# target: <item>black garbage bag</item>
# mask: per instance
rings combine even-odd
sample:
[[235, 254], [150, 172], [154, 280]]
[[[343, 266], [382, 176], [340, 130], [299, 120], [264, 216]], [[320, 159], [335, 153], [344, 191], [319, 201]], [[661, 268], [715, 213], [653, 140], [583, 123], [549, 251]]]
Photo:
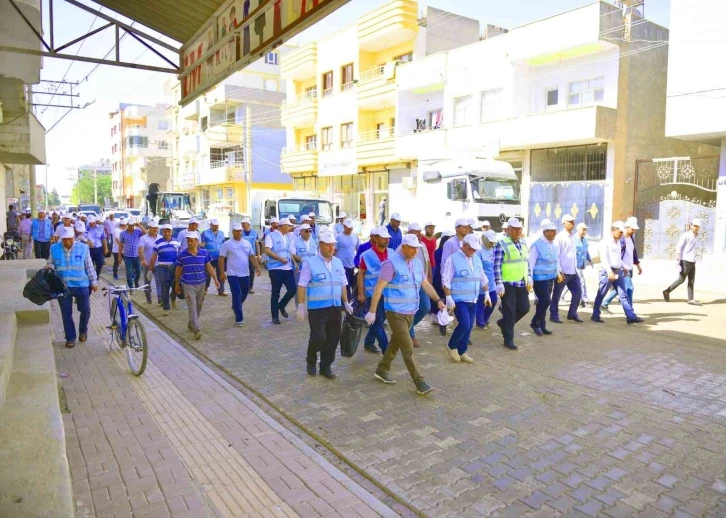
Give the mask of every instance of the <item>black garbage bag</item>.
[[51, 300], [57, 299], [68, 295], [69, 291], [63, 278], [54, 269], [45, 268], [38, 271], [28, 282], [24, 288], [23, 295], [25, 298], [38, 305], [42, 305]]
[[361, 304], [354, 307], [354, 313], [346, 316], [343, 323], [340, 340], [341, 354], [344, 357], [351, 358], [357, 350], [365, 323], [364, 317], [367, 312], [366, 305]]

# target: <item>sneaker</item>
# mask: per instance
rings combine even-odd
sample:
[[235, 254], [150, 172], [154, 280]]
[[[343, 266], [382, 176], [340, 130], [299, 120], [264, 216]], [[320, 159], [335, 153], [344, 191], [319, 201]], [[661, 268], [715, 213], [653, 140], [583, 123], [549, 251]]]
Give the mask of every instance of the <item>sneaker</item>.
[[390, 376], [388, 372], [378, 371], [378, 369], [375, 373], [375, 378], [381, 381], [386, 384], [392, 384], [396, 383], [396, 380], [391, 377]]
[[433, 387], [428, 384], [424, 381], [420, 381], [422, 382], [416, 383], [416, 390], [417, 394], [422, 395], [423, 395], [427, 394], [433, 390]]
[[687, 300], [687, 304], [695, 306], [702, 306], [702, 303], [699, 301], [691, 299], [693, 300]]
[[240, 322], [236, 322], [235, 325], [237, 327], [243, 327], [244, 324], [241, 320]]
[[195, 330], [194, 333], [194, 338], [197, 340], [201, 339], [202, 335], [202, 334], [201, 330]]
[[458, 352], [458, 350], [449, 348], [447, 344], [445, 347], [446, 347], [451, 358], [453, 362], [461, 362], [461, 358]]
[[163, 316], [169, 316], [170, 314], [170, 310], [164, 310], [163, 312]]
[[465, 353], [461, 355], [460, 356], [461, 362], [466, 363], [470, 363], [468, 364], [474, 363], [474, 359], [466, 353]]
[[607, 314], [611, 315], [612, 313], [609, 309], [607, 305], [602, 305], [601, 308], [601, 312]]
[[662, 293], [663, 297], [666, 302], [668, 302], [670, 301], [669, 292], [666, 290], [665, 289]]

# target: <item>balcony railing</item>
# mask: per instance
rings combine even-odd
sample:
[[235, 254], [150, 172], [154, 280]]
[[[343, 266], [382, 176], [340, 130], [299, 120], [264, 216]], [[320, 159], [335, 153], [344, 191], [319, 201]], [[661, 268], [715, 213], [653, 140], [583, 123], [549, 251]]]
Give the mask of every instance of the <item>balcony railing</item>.
[[365, 71], [360, 74], [359, 82], [364, 83], [378, 79], [384, 75], [385, 65], [381, 65], [372, 68]]
[[227, 168], [244, 167], [244, 162], [242, 158], [232, 161], [226, 160], [218, 161], [214, 161], [210, 162], [210, 169]]
[[302, 152], [308, 152], [317, 150], [317, 142], [310, 142], [308, 143], [298, 144], [298, 145], [286, 147], [282, 149], [282, 154], [286, 154]]
[[366, 142], [384, 139], [391, 138], [395, 136], [395, 127], [387, 128], [378, 129], [370, 131], [364, 132], [359, 133], [358, 137], [358, 141], [362, 142]]
[[282, 105], [290, 105], [308, 101], [315, 101], [317, 98], [317, 89], [305, 92], [295, 97], [291, 100], [286, 99], [282, 101]]

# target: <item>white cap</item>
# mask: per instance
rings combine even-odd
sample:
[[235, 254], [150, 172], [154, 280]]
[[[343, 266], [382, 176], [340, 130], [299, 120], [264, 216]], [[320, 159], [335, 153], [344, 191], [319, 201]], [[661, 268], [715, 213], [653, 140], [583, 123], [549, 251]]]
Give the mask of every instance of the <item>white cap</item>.
[[569, 222], [575, 222], [575, 218], [571, 215], [570, 214], [566, 214], [561, 218], [562, 223]]
[[79, 221], [75, 223], [74, 227], [77, 232], [81, 232], [82, 233], [86, 231], [86, 227], [84, 223], [81, 221]]
[[421, 226], [416, 222], [411, 222], [410, 224], [409, 222], [408, 229], [410, 231], [421, 231]]
[[287, 216], [287, 219], [291, 221], [296, 221], [296, 216], [293, 214], [291, 214]]
[[88, 216], [87, 214], [83, 213], [82, 213], [78, 216], [81, 218], [87, 218]]
[[415, 235], [411, 234], [404, 234], [402, 240], [402, 245], [405, 245], [417, 248], [420, 248], [424, 246], [423, 244], [419, 242], [418, 238]]
[[375, 236], [379, 235], [379, 232], [378, 227], [373, 227], [370, 231], [369, 235], [372, 236], [376, 235]]
[[61, 231], [60, 235], [60, 239], [64, 239], [75, 238], [75, 234], [72, 228], [70, 227], [64, 227]]
[[150, 228], [158, 228], [159, 226], [158, 222], [155, 220], [153, 219], [149, 221], [148, 226]]
[[119, 219], [119, 225], [127, 225], [127, 219], [122, 217], [122, 218]]
[[636, 217], [630, 217], [625, 221], [624, 225], [626, 228], [630, 228], [635, 230], [639, 230], [640, 228], [638, 225]]
[[424, 226], [424, 228], [427, 227], [432, 226], [436, 226], [434, 222], [430, 221], [427, 221]]
[[243, 218], [242, 218], [240, 223], [244, 223], [251, 224], [251, 219], [247, 217]]
[[270, 224], [279, 224], [279, 219], [277, 217], [274, 217], [270, 218]]
[[345, 220], [343, 223], [344, 227], [351, 228], [353, 228], [353, 221], [350, 219], [345, 219]]
[[301, 221], [303, 222], [308, 221], [312, 221], [310, 217], [306, 215], [304, 215], [303, 217], [302, 215]]
[[482, 235], [487, 238], [490, 242], [494, 243], [498, 241], [498, 238], [496, 232], [490, 229], [486, 231], [482, 234]]
[[71, 219], [72, 217], [73, 216], [69, 213], [65, 213], [60, 217], [63, 219]]
[[476, 224], [476, 220], [473, 218], [467, 218], [466, 222], [467, 226], [469, 226], [474, 227]]
[[589, 227], [583, 222], [582, 222], [578, 224], [577, 227], [578, 231], [580, 229], [588, 229]]
[[622, 221], [616, 221], [612, 223], [611, 228], [616, 229], [623, 231], [625, 230], [624, 222]]
[[478, 237], [477, 236], [473, 234], [468, 234], [470, 235], [465, 236], [463, 240], [463, 243], [469, 245], [472, 249], [476, 250], [480, 250], [482, 248]]
[[390, 220], [402, 221], [402, 219], [399, 213], [394, 213], [390, 216]]
[[232, 230], [235, 231], [240, 231], [242, 230], [242, 226], [241, 223], [234, 223], [232, 226]]
[[171, 224], [166, 224], [161, 227], [163, 231], [164, 230], [172, 230], [173, 232], [173, 228]]
[[509, 228], [509, 224], [508, 222], [504, 222], [502, 225], [502, 230], [506, 230], [505, 229]]
[[193, 217], [189, 219], [188, 223], [189, 225], [194, 224], [198, 224], [198, 222], [197, 218]]
[[546, 226], [552, 225], [552, 221], [550, 219], [546, 218], [542, 220], [540, 224], [540, 229], [544, 230]]
[[455, 223], [455, 227], [464, 226], [468, 226], [468, 222], [467, 219], [463, 218], [458, 218]]
[[316, 218], [316, 214], [313, 212], [309, 212], [308, 215], [311, 218]]
[[311, 228], [309, 224], [305, 223], [298, 228], [301, 230], [310, 230]]
[[97, 221], [97, 218], [94, 216], [92, 215], [88, 217], [88, 224], [93, 223]]
[[281, 226], [285, 225], [292, 226], [292, 224], [288, 218], [283, 218], [279, 221], [279, 225]]
[[134, 217], [129, 217], [128, 220], [128, 224], [130, 224], [132, 225], [136, 223], [136, 221]]
[[382, 238], [390, 239], [391, 237], [386, 226], [380, 226], [376, 228], [377, 232], [376, 235], [377, 235]]
[[210, 220], [210, 226], [217, 226], [219, 225], [219, 221], [215, 218]]
[[345, 212], [341, 212], [337, 217], [336, 219], [345, 219], [347, 218], [347, 214]]
[[702, 222], [700, 218], [695, 218], [691, 221], [691, 225], [700, 226], [698, 227], [702, 226]]
[[491, 223], [487, 220], [485, 220], [482, 222], [482, 226], [486, 226], [491, 227]]
[[452, 237], [455, 235], [454, 231], [450, 230], [446, 230], [442, 232], [441, 236], [444, 237]]
[[200, 236], [199, 232], [195, 231], [191, 231], [193, 232], [188, 232], [185, 237], [187, 239], [195, 239], [200, 240]]
[[541, 230], [544, 231], [557, 230], [557, 227], [554, 223], [549, 220], [545, 220], [541, 226]]
[[507, 225], [508, 223], [508, 228], [522, 228], [522, 223], [518, 218], [514, 217], [508, 220]]
[[335, 244], [336, 240], [334, 234], [331, 232], [323, 232], [319, 237], [319, 242], [324, 243], [331, 244]]

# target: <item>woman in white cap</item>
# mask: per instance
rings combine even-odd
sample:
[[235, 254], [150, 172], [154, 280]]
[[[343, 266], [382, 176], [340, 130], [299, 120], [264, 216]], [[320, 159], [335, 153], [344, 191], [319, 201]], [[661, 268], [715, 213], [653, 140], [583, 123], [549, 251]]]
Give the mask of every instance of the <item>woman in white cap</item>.
[[690, 305], [701, 306], [700, 302], [694, 299], [694, 289], [696, 270], [696, 266], [698, 243], [698, 236], [702, 222], [698, 217], [692, 220], [690, 230], [682, 235], [677, 246], [677, 261], [679, 272], [679, 278], [665, 290], [663, 292], [663, 296], [666, 302], [670, 301], [670, 293], [688, 279], [687, 289], [688, 301]]

